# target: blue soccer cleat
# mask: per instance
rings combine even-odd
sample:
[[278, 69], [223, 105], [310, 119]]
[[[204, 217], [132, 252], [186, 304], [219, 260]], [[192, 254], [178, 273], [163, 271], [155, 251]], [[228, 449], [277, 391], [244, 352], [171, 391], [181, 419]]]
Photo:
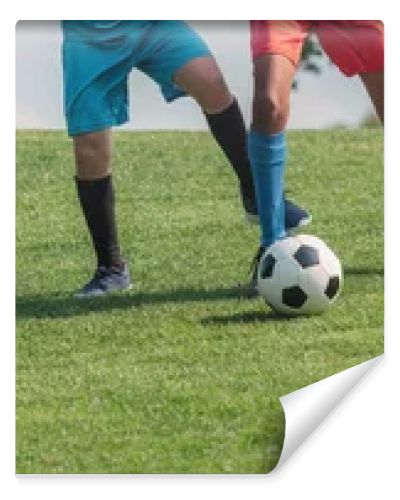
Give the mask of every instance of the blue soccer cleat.
[[305, 226], [311, 223], [312, 217], [310, 213], [293, 202], [285, 198], [285, 225], [286, 231], [288, 235], [293, 235], [296, 231]]
[[[287, 234], [291, 235], [299, 229], [311, 223], [312, 217], [310, 213], [293, 202], [285, 198], [285, 226]], [[247, 195], [241, 190], [241, 197], [246, 219], [250, 224], [259, 225], [260, 221], [256, 201], [254, 195]]]
[[106, 295], [113, 292], [127, 290], [132, 288], [128, 267], [125, 263], [122, 269], [110, 267], [99, 266], [96, 271], [92, 279], [74, 294], [74, 297], [79, 299], [86, 298], [92, 298]]

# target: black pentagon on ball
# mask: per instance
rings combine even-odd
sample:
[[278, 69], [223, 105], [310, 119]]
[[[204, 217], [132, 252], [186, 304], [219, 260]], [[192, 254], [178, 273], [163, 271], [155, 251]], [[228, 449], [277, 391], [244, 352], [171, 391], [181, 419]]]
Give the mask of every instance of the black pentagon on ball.
[[311, 246], [307, 245], [301, 245], [294, 255], [295, 259], [302, 268], [307, 268], [319, 264], [319, 253], [317, 249]]
[[339, 290], [340, 282], [339, 276], [334, 276], [330, 277], [326, 288], [324, 292], [327, 297], [331, 300], [336, 296]]
[[263, 260], [262, 258], [261, 264], [260, 275], [262, 279], [270, 278], [272, 275], [276, 264], [276, 260], [274, 256], [272, 254], [268, 254]]
[[292, 308], [296, 308], [297, 309], [302, 307], [305, 303], [307, 299], [307, 295], [305, 293], [298, 285], [294, 286], [283, 289], [282, 294], [282, 300], [283, 304]]

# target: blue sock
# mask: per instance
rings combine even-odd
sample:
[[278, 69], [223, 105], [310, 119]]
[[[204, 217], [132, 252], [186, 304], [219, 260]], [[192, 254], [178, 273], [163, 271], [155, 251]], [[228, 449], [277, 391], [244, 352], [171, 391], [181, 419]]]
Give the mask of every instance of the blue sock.
[[270, 135], [266, 135], [251, 130], [248, 136], [248, 149], [254, 182], [261, 227], [261, 245], [265, 247], [269, 246], [277, 240], [286, 236], [285, 227], [284, 196], [284, 179], [286, 148], [285, 136], [283, 132]]

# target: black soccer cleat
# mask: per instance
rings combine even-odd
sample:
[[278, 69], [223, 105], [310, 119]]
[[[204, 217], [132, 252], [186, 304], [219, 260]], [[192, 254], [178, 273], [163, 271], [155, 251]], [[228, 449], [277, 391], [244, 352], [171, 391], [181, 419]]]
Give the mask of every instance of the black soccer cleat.
[[258, 281], [258, 269], [260, 261], [265, 252], [266, 248], [264, 246], [260, 246], [257, 251], [250, 265], [250, 279], [247, 285], [248, 290], [250, 295], [258, 295], [258, 289], [257, 285]]
[[132, 288], [129, 272], [127, 264], [124, 264], [123, 268], [110, 267], [98, 266], [92, 279], [81, 288], [75, 292], [74, 297], [80, 299], [87, 298], [91, 298], [103, 296], [113, 292], [127, 290]]

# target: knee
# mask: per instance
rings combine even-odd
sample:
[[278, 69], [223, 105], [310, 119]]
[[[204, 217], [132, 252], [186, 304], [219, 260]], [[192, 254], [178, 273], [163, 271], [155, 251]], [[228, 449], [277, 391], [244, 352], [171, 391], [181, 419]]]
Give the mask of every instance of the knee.
[[76, 156], [79, 161], [84, 163], [109, 162], [110, 160], [110, 153], [107, 148], [104, 147], [96, 141], [91, 140], [91, 138], [87, 138], [82, 136], [75, 141], [75, 150]]
[[82, 136], [74, 137], [74, 149], [77, 174], [79, 178], [86, 179], [95, 179], [103, 177], [110, 174], [111, 152], [109, 148], [88, 136]]
[[282, 131], [285, 127], [288, 119], [289, 111], [289, 98], [276, 93], [265, 90], [261, 91], [256, 91], [253, 103], [253, 122], [257, 129], [265, 133], [274, 133]]

